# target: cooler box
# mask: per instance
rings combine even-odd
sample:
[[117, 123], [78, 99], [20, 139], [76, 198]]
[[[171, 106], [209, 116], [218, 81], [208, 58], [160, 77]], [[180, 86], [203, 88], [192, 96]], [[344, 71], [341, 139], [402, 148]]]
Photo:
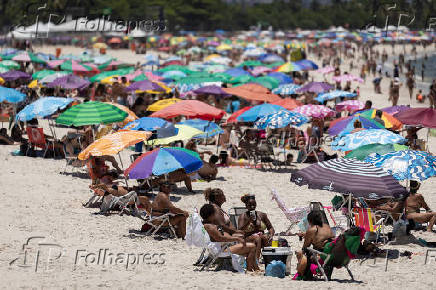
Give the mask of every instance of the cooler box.
[[286, 266], [287, 264], [287, 260], [289, 256], [289, 259], [292, 253], [290, 247], [264, 247], [262, 250], [262, 254], [266, 268], [268, 264], [272, 262], [273, 260], [282, 261]]

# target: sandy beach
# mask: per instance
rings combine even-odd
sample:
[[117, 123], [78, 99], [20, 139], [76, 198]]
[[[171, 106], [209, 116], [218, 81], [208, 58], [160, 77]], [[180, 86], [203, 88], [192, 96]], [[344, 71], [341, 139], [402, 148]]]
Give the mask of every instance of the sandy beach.
[[[436, 241], [436, 233], [416, 232], [406, 241], [402, 241], [382, 247], [392, 249], [392, 255], [387, 264], [383, 258], [363, 262], [356, 260], [351, 261], [350, 268], [357, 282], [350, 282], [346, 269], [334, 269], [332, 282], [312, 282], [292, 281], [290, 276], [282, 279], [253, 274], [238, 274], [227, 271], [211, 272], [198, 272], [193, 265], [202, 249], [188, 247], [183, 240], [157, 240], [134, 233], [142, 227], [142, 221], [134, 217], [115, 214], [108, 216], [96, 215], [98, 208], [84, 208], [82, 204], [90, 198], [89, 179], [59, 173], [64, 171], [65, 160], [60, 160], [14, 156], [10, 154], [18, 146], [0, 146], [0, 197], [0, 228], [3, 233], [0, 237], [0, 289], [142, 289], [283, 289], [287, 288], [306, 289], [352, 289], [359, 287], [374, 289], [399, 289], [406, 286], [410, 289], [436, 289], [436, 250], [427, 254], [427, 249], [418, 244], [417, 239], [422, 238], [428, 241]], [[171, 197], [177, 206], [191, 212], [204, 204], [203, 189], [210, 187], [218, 187], [224, 191], [227, 201], [222, 207], [226, 210], [235, 206], [243, 206], [240, 198], [243, 193], [255, 193], [259, 211], [266, 212], [277, 232], [286, 230], [290, 223], [271, 198], [270, 191], [275, 188], [288, 207], [305, 206], [311, 201], [318, 201], [330, 206], [334, 193], [318, 190], [309, 190], [306, 186], [300, 187], [290, 182], [291, 171], [308, 166], [307, 164], [296, 164], [291, 168], [276, 171], [233, 167], [219, 169], [218, 179], [209, 183], [193, 182], [194, 195], [181, 186]], [[372, 100], [375, 109], [390, 106], [387, 95], [389, 82], [386, 78], [382, 82], [382, 95], [374, 94], [371, 75], [360, 87], [361, 101]], [[423, 182], [420, 191], [431, 208], [436, 209], [436, 178], [431, 178]], [[127, 50], [107, 50], [109, 54], [124, 62], [135, 63], [144, 57]], [[42, 241], [52, 245], [40, 246], [40, 262], [35, 264], [35, 241]], [[404, 84], [400, 90], [400, 104], [409, 104], [408, 92]], [[302, 244], [297, 237], [287, 237], [292, 250], [300, 249]], [[130, 164], [129, 155], [133, 152], [125, 149], [121, 154], [125, 169]], [[62, 47], [62, 53], [79, 54], [84, 49], [72, 47]], [[102, 257], [103, 253], [119, 256], [118, 263], [111, 263]], [[431, 152], [436, 151], [436, 138], [430, 137], [428, 145]], [[54, 54], [55, 47], [44, 46], [35, 50]], [[394, 255], [408, 250], [414, 254], [410, 258]], [[412, 107], [428, 106], [428, 102], [419, 105], [413, 97]], [[426, 138], [427, 128], [419, 131], [419, 138]], [[352, 73], [357, 74], [361, 64], [356, 58], [355, 69]], [[292, 274], [295, 273], [296, 259], [293, 255], [292, 262]], [[426, 52], [429, 56], [436, 53], [432, 45]], [[28, 250], [28, 261], [23, 260], [24, 248]], [[61, 136], [65, 129], [56, 128], [57, 135]], [[24, 245], [30, 237], [42, 237], [34, 240]], [[342, 67], [346, 71], [349, 66], [347, 61]], [[382, 52], [382, 46], [377, 46], [378, 51]], [[409, 53], [411, 46], [405, 47]], [[319, 63], [312, 55], [312, 60]], [[151, 258], [143, 259], [144, 255]]]

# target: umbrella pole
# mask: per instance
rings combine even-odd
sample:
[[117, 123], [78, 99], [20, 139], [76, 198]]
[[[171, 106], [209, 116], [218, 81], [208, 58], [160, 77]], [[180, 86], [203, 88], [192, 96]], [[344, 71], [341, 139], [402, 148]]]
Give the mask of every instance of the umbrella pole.
[[218, 137], [216, 149], [216, 153], [218, 154], [219, 150], [219, 145], [221, 134], [219, 134]]
[[425, 147], [425, 151], [429, 152], [428, 144], [429, 138], [430, 128], [428, 128], [427, 133], [426, 143]]
[[118, 151], [118, 156], [120, 160], [120, 162], [122, 169], [124, 167], [123, 164], [121, 157], [119, 152]]

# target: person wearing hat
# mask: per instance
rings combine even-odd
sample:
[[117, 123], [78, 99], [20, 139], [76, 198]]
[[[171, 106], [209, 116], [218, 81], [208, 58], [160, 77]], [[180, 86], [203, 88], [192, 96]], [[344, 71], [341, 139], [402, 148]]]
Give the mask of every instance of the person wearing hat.
[[[420, 183], [416, 181], [412, 180], [410, 183], [410, 194], [406, 201], [406, 218], [414, 221], [420, 223], [428, 223], [427, 230], [428, 232], [432, 232], [433, 226], [436, 221], [436, 212], [432, 212], [431, 210], [425, 201], [423, 196], [417, 193], [420, 187]], [[427, 211], [425, 213], [421, 213], [419, 209], [423, 208]]]

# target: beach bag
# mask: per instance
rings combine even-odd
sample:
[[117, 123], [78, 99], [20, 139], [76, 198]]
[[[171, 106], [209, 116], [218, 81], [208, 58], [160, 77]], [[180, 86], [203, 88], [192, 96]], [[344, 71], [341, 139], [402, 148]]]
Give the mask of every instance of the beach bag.
[[200, 247], [206, 247], [210, 242], [210, 238], [203, 225], [200, 217], [198, 213], [194, 212], [189, 216], [186, 227], [186, 243], [190, 246], [195, 245], [193, 246]]
[[265, 272], [265, 276], [276, 277], [280, 278], [284, 278], [285, 276], [286, 271], [286, 267], [284, 263], [281, 261], [273, 260], [272, 262], [267, 265]]

